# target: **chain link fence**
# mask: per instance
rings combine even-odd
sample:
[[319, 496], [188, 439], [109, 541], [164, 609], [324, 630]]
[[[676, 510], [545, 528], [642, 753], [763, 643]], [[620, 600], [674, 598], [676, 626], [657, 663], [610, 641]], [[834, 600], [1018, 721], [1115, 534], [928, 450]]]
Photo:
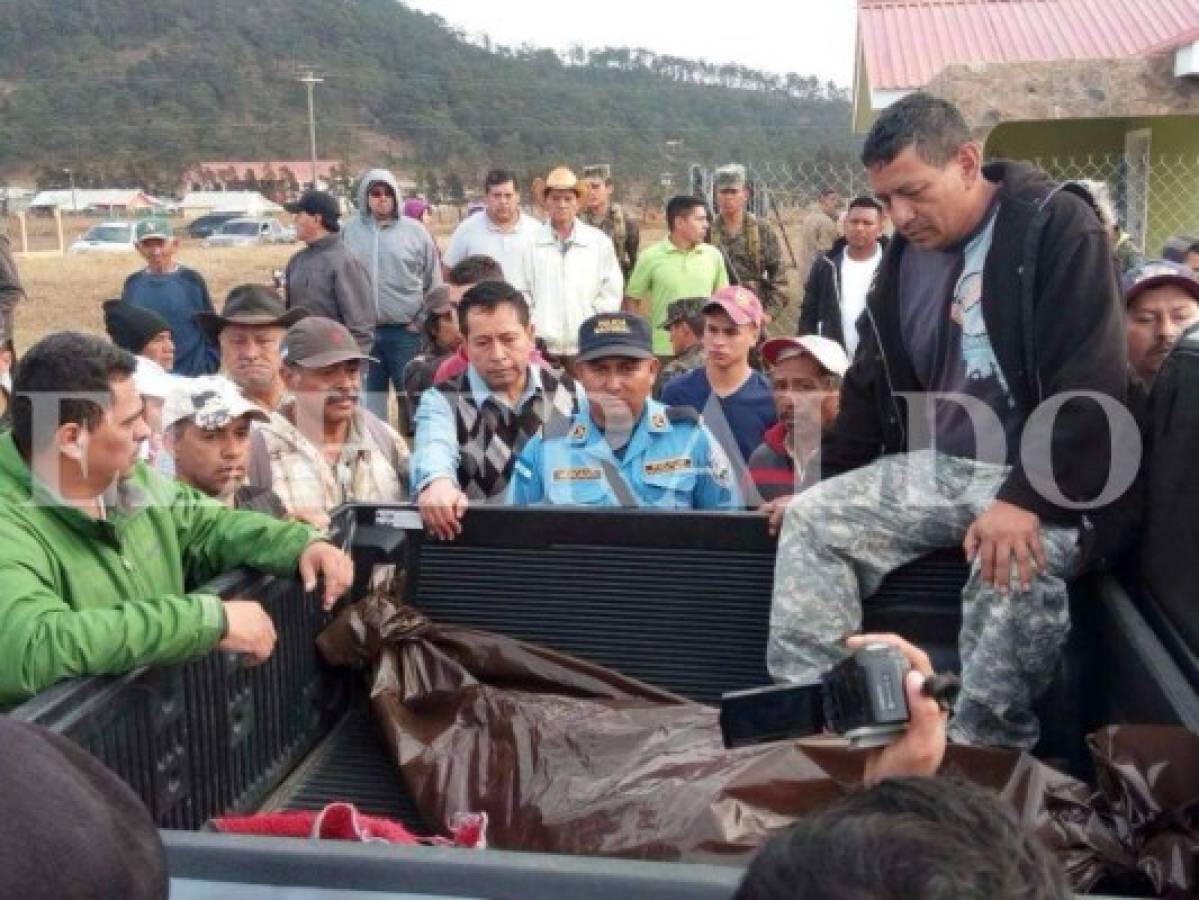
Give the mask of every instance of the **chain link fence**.
[[[1089, 182], [1103, 185], [1118, 225], [1149, 258], [1159, 256], [1166, 240], [1175, 235], [1199, 235], [1199, 156], [1102, 154], [1038, 158], [1030, 160], [1056, 180]], [[824, 189], [835, 190], [843, 200], [871, 192], [865, 170], [855, 162], [810, 161], [791, 165], [749, 165], [753, 211], [789, 228], [798, 226], [804, 214]], [[714, 167], [693, 166], [682, 181], [694, 192], [712, 199]]]

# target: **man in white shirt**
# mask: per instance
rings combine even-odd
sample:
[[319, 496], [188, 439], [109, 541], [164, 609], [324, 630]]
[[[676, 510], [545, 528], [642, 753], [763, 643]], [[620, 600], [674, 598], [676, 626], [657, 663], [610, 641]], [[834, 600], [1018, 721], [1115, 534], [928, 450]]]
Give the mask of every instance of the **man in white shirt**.
[[531, 303], [532, 320], [536, 335], [544, 340], [549, 359], [569, 370], [578, 351], [578, 330], [584, 321], [597, 314], [619, 311], [623, 294], [623, 277], [612, 242], [602, 231], [581, 221], [577, 216], [581, 200], [586, 189], [570, 169], [559, 166], [547, 175], [542, 197], [548, 216], [525, 251], [521, 272]]
[[494, 259], [502, 268], [507, 282], [524, 291], [527, 287], [523, 282], [523, 253], [538, 231], [541, 224], [521, 211], [519, 191], [515, 174], [507, 169], [493, 169], [486, 175], [484, 209], [464, 220], [455, 230], [444, 257], [446, 267], [451, 268], [470, 255], [483, 255]]
[[841, 343], [851, 358], [859, 342], [855, 323], [865, 308], [867, 294], [882, 257], [885, 240], [882, 236], [883, 212], [879, 203], [871, 197], [862, 196], [851, 201], [845, 220], [845, 236], [837, 241], [829, 252], [816, 258], [806, 284], [799, 326], [799, 334], [818, 334]]

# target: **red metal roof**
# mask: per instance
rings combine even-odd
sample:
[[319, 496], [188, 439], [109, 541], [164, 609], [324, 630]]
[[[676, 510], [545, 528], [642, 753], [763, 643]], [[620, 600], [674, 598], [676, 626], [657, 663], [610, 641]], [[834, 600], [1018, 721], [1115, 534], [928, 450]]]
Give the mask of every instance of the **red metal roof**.
[[924, 87], [947, 65], [956, 64], [1123, 58], [1164, 51], [1188, 41], [1199, 28], [1199, 0], [858, 0], [860, 32], [869, 84], [873, 89], [900, 90]]

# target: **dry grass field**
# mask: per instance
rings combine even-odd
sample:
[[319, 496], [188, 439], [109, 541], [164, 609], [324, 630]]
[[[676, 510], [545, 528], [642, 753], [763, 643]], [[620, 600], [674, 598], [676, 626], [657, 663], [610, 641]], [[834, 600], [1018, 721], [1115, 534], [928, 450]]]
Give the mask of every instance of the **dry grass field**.
[[[16, 342], [18, 349], [25, 348], [45, 334], [58, 330], [73, 329], [104, 334], [101, 302], [119, 296], [125, 278], [144, 264], [136, 253], [53, 256], [33, 256], [18, 259], [17, 266], [29, 299], [16, 309]], [[200, 272], [207, 281], [215, 306], [220, 309], [230, 288], [243, 283], [269, 283], [272, 270], [284, 267], [289, 257], [303, 246], [298, 244], [239, 249], [205, 248], [196, 241], [184, 241], [176, 261]]]

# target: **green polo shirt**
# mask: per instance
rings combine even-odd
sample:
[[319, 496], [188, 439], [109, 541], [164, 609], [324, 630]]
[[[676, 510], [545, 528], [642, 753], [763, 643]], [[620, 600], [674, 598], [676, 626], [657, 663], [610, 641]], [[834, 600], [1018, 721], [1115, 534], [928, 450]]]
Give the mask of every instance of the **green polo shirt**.
[[668, 305], [678, 299], [709, 296], [718, 289], [729, 284], [727, 272], [720, 251], [712, 245], [700, 244], [688, 251], [680, 250], [667, 238], [641, 252], [626, 287], [626, 295], [639, 301], [649, 303], [650, 320], [653, 331], [653, 349], [656, 354], [665, 356], [672, 355], [669, 335], [661, 326], [665, 319]]

